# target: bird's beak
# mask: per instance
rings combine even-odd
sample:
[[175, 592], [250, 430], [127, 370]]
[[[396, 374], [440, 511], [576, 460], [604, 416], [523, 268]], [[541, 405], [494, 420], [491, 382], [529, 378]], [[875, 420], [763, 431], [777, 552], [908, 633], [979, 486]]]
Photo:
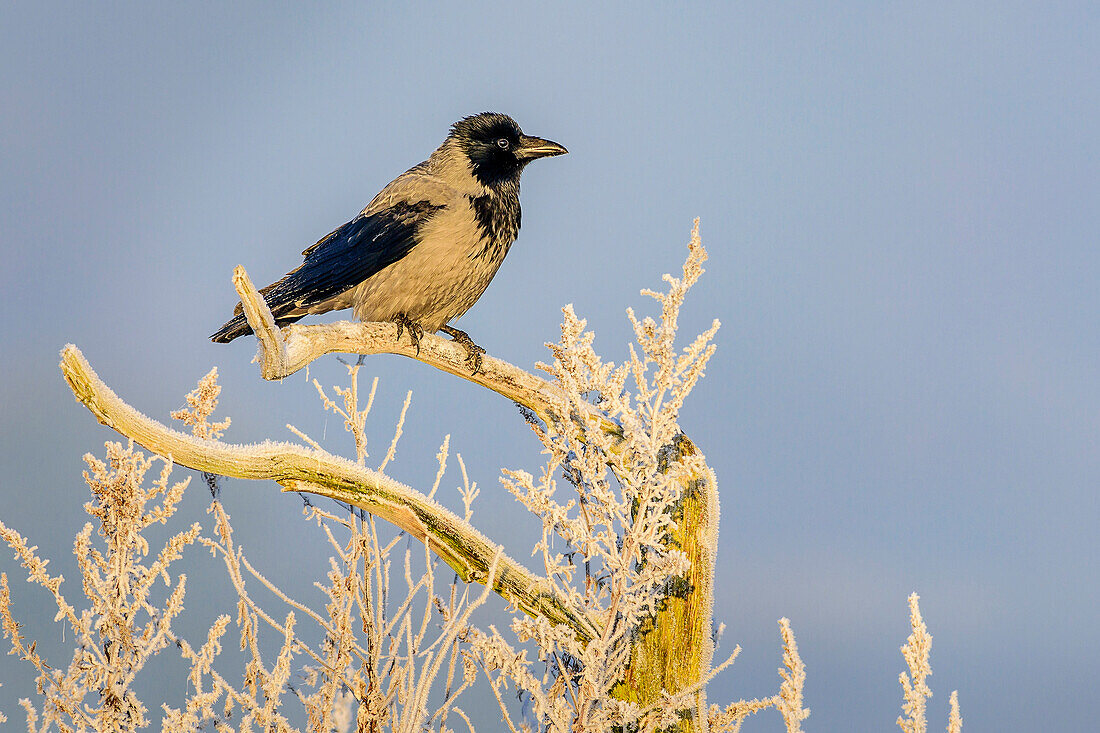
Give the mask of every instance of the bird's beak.
[[563, 146], [553, 141], [526, 135], [521, 135], [520, 144], [514, 153], [519, 160], [529, 161], [539, 158], [565, 154], [569, 151]]

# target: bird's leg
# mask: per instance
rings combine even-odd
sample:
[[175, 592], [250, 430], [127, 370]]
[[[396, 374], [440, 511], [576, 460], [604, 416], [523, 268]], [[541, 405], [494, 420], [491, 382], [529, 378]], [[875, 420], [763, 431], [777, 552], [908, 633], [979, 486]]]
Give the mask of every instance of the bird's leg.
[[400, 341], [403, 332], [407, 329], [412, 344], [415, 346], [417, 355], [419, 355], [419, 341], [423, 334], [423, 330], [421, 326], [411, 319], [405, 314], [399, 314], [393, 321], [397, 327], [397, 341]]
[[486, 353], [484, 349], [473, 342], [469, 335], [465, 332], [447, 325], [443, 325], [440, 330], [452, 337], [453, 341], [461, 345], [466, 349], [467, 353], [466, 363], [472, 367], [472, 373], [477, 374], [480, 369], [482, 362], [482, 354]]

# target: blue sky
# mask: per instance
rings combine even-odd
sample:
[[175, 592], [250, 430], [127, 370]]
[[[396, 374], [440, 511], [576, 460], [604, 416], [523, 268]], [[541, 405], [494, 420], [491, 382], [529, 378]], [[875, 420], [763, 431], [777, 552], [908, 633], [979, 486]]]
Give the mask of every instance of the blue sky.
[[[685, 336], [720, 318], [719, 349], [681, 422], [718, 473], [722, 505], [716, 619], [727, 624], [722, 648], [745, 647], [740, 661], [711, 687], [712, 702], [771, 694], [780, 657], [776, 618], [790, 616], [809, 670], [807, 725], [816, 730], [889, 729], [898, 714], [907, 593], [916, 590], [934, 637], [931, 720], [944, 725], [949, 690], [959, 689], [967, 730], [1085, 729], [1097, 680], [1100, 437], [1099, 69], [1100, 16], [1086, 3], [756, 4], [457, 4], [345, 5], [288, 9], [258, 4], [24, 4], [0, 8], [0, 304], [6, 316], [0, 326], [0, 518], [28, 534], [73, 578], [69, 539], [82, 525], [81, 455], [114, 436], [74, 403], [55, 366], [61, 345], [76, 342], [107, 382], [140, 409], [164, 419], [211, 364], [220, 367], [231, 441], [285, 438], [287, 421], [344, 447], [304, 377], [262, 384], [245, 340], [223, 347], [206, 341], [235, 303], [229, 275], [238, 262], [265, 283], [297, 264], [299, 251], [356, 213], [382, 185], [433, 150], [455, 118], [487, 109], [510, 113], [529, 132], [562, 142], [571, 154], [535, 165], [525, 175], [523, 233], [488, 292], [458, 324], [495, 355], [528, 368], [544, 357], [566, 302], [588, 319], [607, 358], [622, 359], [629, 335], [625, 306], [648, 307], [637, 291], [679, 267], [694, 216], [712, 259], [685, 312]], [[385, 436], [409, 388], [414, 398], [394, 476], [415, 486], [431, 483], [434, 450], [447, 432], [483, 490], [478, 525], [523, 556], [531, 527], [496, 482], [501, 467], [535, 469], [538, 451], [512, 407], [471, 386], [399, 357], [374, 357], [366, 372], [380, 377], [377, 435]], [[231, 482], [224, 491], [242, 537], [275, 575], [325, 555], [319, 538], [300, 525], [297, 501], [267, 485]], [[30, 688], [11, 657], [0, 657], [0, 707], [10, 715]], [[48, 600], [16, 585], [18, 607], [28, 619]], [[310, 371], [324, 383], [340, 382], [342, 368], [331, 358]], [[773, 716], [752, 721], [753, 730], [782, 729]], [[203, 517], [198, 490], [187, 511]]]

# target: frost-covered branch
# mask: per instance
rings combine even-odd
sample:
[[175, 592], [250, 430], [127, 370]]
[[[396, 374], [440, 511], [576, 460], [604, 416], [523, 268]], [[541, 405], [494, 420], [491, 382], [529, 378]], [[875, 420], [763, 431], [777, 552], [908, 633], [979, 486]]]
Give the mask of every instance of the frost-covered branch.
[[345, 321], [328, 324], [275, 326], [272, 314], [243, 267], [238, 265], [234, 271], [233, 282], [243, 305], [245, 314], [259, 341], [258, 359], [263, 379], [278, 380], [295, 373], [320, 357], [330, 353], [373, 354], [396, 354], [409, 357], [492, 390], [534, 412], [545, 422], [565, 398], [554, 385], [507, 362], [485, 355], [478, 373], [473, 375], [466, 361], [467, 353], [464, 347], [439, 336], [424, 333], [416, 347], [406, 338], [398, 339], [396, 324], [380, 322], [361, 323]]
[[[69, 344], [62, 352], [61, 370], [74, 394], [101, 422], [157, 454], [169, 457], [173, 462], [196, 470], [238, 478], [274, 480], [288, 491], [306, 491], [358, 506], [400, 527], [425, 543], [466, 581], [485, 583], [499, 546], [432, 499], [380, 473], [324, 451], [288, 443], [267, 442], [253, 445], [235, 445], [216, 440], [201, 440], [172, 429], [148, 417], [124, 402], [100, 379], [76, 347]], [[568, 625], [581, 639], [592, 635], [591, 622], [562, 599], [546, 581], [505, 555], [500, 560], [493, 589], [524, 612]]]

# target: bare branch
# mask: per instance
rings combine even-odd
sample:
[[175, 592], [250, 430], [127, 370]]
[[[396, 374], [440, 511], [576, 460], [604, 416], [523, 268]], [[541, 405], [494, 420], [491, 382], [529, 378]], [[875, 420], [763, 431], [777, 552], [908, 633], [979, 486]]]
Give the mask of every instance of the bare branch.
[[533, 411], [546, 423], [564, 399], [559, 390], [550, 383], [504, 361], [485, 355], [478, 373], [473, 375], [465, 362], [467, 355], [465, 348], [447, 339], [431, 334], [424, 334], [419, 341], [419, 350], [407, 339], [398, 339], [396, 324], [382, 322], [356, 323], [347, 321], [316, 325], [293, 325], [277, 328], [265, 301], [253, 285], [242, 265], [235, 268], [233, 280], [250, 325], [256, 333], [260, 344], [258, 356], [262, 377], [267, 380], [278, 380], [295, 373], [320, 357], [329, 353], [376, 354], [390, 353], [409, 357], [492, 390]]

